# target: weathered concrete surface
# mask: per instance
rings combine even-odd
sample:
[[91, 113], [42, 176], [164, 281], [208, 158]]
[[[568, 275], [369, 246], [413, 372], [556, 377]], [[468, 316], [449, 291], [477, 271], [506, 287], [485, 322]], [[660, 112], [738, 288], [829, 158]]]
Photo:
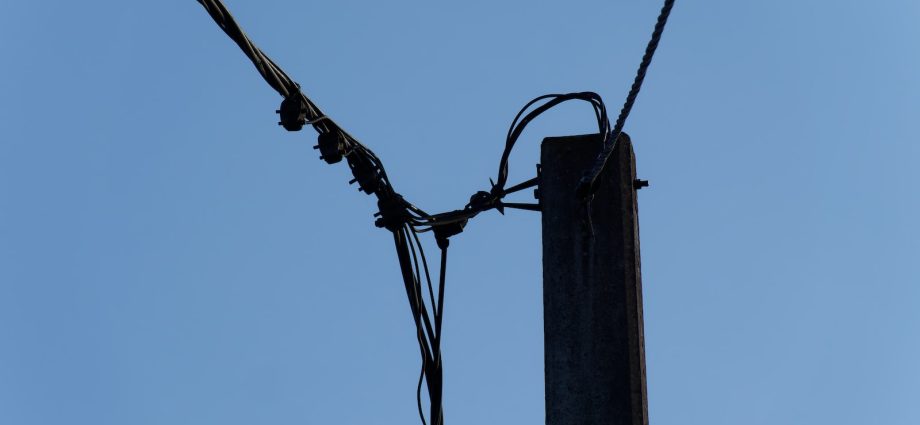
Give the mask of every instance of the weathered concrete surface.
[[643, 322], [637, 210], [635, 157], [629, 137], [624, 134], [599, 181], [598, 190], [587, 209], [575, 196], [575, 189], [584, 171], [589, 168], [601, 147], [600, 134], [545, 139], [542, 145], [540, 194], [542, 202], [545, 356], [546, 425], [648, 425]]

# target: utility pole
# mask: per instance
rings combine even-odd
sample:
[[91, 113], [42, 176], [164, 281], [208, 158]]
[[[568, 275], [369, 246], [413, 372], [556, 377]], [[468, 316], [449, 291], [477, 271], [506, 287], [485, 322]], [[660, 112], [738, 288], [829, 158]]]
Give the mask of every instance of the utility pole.
[[636, 189], [647, 183], [636, 180], [635, 157], [629, 137], [623, 134], [598, 181], [598, 189], [588, 206], [576, 197], [575, 190], [584, 171], [590, 167], [601, 148], [601, 134], [544, 139], [542, 145], [539, 195], [542, 207], [544, 299], [546, 425], [648, 425], [642, 298]]

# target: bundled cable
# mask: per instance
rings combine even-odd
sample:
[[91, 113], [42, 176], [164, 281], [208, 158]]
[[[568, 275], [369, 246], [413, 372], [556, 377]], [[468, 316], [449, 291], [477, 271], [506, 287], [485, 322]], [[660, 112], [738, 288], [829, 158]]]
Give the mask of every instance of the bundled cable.
[[[345, 160], [354, 177], [350, 183], [357, 184], [360, 191], [377, 197], [379, 210], [375, 215], [375, 226], [391, 231], [415, 328], [422, 364], [416, 392], [419, 415], [424, 425], [443, 425], [443, 375], [441, 349], [448, 245], [450, 238], [462, 232], [468, 221], [482, 212], [494, 209], [503, 214], [505, 208], [540, 211], [540, 204], [504, 203], [505, 196], [539, 184], [539, 176], [507, 188], [510, 154], [527, 125], [542, 114], [560, 104], [573, 100], [587, 102], [592, 106], [597, 122], [599, 133], [603, 135], [603, 151], [599, 154], [596, 167], [587, 173], [581, 185], [590, 189], [605, 163], [632, 107], [674, 1], [667, 0], [631, 91], [616, 123], [612, 130], [603, 100], [597, 93], [586, 92], [540, 96], [527, 103], [517, 115], [509, 128], [496, 179], [489, 190], [475, 193], [462, 209], [431, 215], [406, 200], [393, 188], [382, 162], [371, 150], [345, 131], [302, 92], [300, 86], [250, 40], [220, 0], [198, 0], [216, 23], [241, 49], [269, 85], [284, 98], [277, 112], [280, 116], [279, 125], [290, 131], [298, 131], [310, 124], [318, 134], [318, 143], [314, 148], [320, 151], [322, 159], [331, 165]], [[437, 291], [433, 285], [427, 259], [418, 234], [431, 231], [441, 252]], [[427, 422], [422, 401], [422, 386], [424, 382], [430, 402]]]

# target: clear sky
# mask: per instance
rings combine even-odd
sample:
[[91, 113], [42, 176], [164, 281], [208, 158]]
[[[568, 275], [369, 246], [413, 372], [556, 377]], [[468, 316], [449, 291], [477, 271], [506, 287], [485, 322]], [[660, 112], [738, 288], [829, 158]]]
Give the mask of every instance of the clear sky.
[[[373, 226], [374, 200], [347, 186], [348, 170], [316, 159], [313, 132], [287, 133], [275, 125], [279, 99], [195, 1], [0, 1], [0, 332], [0, 423], [13, 425], [278, 424], [418, 424], [414, 394], [420, 359], [390, 237]], [[854, 424], [917, 425], [920, 421], [920, 213], [917, 121], [920, 110], [920, 4], [915, 0], [679, 1], [627, 130], [635, 141], [640, 175], [652, 183], [640, 196], [650, 418], [653, 424]], [[611, 110], [619, 109], [660, 7], [659, 0], [538, 2], [528, 0], [440, 2], [228, 0], [227, 5], [257, 44], [287, 70], [313, 100], [382, 157], [398, 191], [429, 211], [456, 209], [494, 178], [506, 128], [524, 102], [544, 93], [590, 90], [603, 94]], [[503, 217], [492, 211], [479, 217], [451, 245], [444, 338], [446, 417], [448, 424], [542, 424], [543, 388], [540, 223], [536, 213], [514, 211]], [[511, 162], [512, 183], [532, 176], [542, 137], [591, 132], [592, 113], [581, 104], [548, 113], [525, 133]]]

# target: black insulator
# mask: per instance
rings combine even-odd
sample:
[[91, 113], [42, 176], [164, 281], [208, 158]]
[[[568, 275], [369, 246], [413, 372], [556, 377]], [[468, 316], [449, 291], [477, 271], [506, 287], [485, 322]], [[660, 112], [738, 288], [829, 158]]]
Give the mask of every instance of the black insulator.
[[302, 95], [299, 91], [295, 91], [285, 98], [282, 102], [280, 108], [276, 111], [280, 116], [280, 120], [279, 124], [289, 131], [300, 131], [306, 123], [307, 107]]
[[337, 131], [327, 133], [320, 133], [318, 137], [318, 144], [313, 148], [319, 150], [321, 154], [321, 158], [329, 164], [339, 163], [348, 152], [346, 141], [343, 134]]
[[406, 222], [408, 217], [408, 213], [406, 209], [406, 204], [402, 197], [397, 194], [392, 194], [394, 195], [381, 197], [378, 201], [379, 212], [374, 215], [380, 217], [375, 221], [375, 225], [380, 228], [385, 228], [391, 231], [398, 231]]
[[352, 184], [357, 182], [359, 186], [359, 190], [364, 192], [369, 195], [375, 193], [380, 186], [381, 179], [379, 169], [364, 156], [356, 154], [357, 152], [347, 156], [347, 162], [355, 178], [348, 183]]

